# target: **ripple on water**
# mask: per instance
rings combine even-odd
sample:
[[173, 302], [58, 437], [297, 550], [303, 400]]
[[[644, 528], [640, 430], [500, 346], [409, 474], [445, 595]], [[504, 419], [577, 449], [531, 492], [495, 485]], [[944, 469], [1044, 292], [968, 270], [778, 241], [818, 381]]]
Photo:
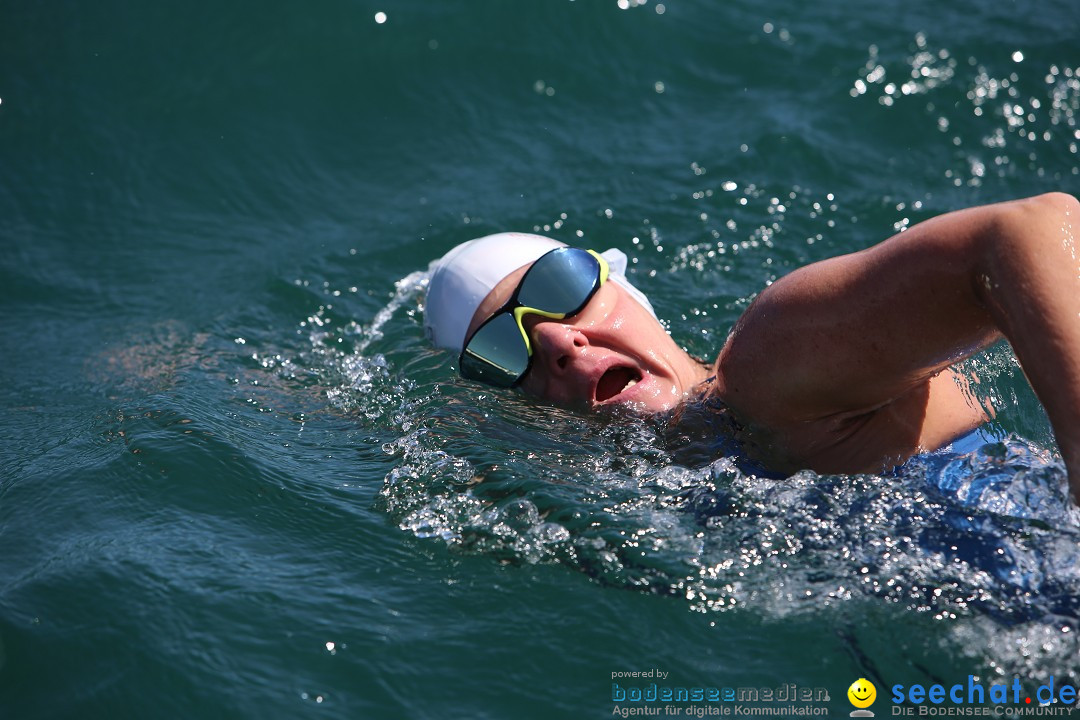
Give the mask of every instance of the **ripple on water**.
[[[486, 392], [446, 377], [445, 368], [430, 374], [441, 381], [405, 381], [395, 369], [410, 353], [382, 349], [376, 335], [393, 314], [416, 305], [423, 288], [422, 276], [399, 283], [394, 298], [372, 326], [352, 330], [357, 335], [345, 350], [318, 324], [302, 363], [318, 374], [332, 405], [366, 420], [377, 432], [391, 467], [379, 492], [378, 505], [404, 532], [459, 553], [478, 554], [511, 564], [558, 563], [612, 586], [678, 597], [693, 611], [711, 614], [743, 609], [771, 619], [800, 614], [815, 617], [866, 603], [941, 621], [943, 631], [979, 663], [1003, 674], [1024, 673], [1032, 679], [1075, 664], [1075, 636], [1080, 627], [1080, 565], [1077, 561], [1080, 517], [1068, 498], [1066, 477], [1061, 462], [1033, 443], [1012, 436], [965, 453], [934, 454], [909, 463], [895, 476], [798, 474], [777, 482], [745, 473], [728, 457], [686, 466], [666, 447], [663, 423], [629, 416], [587, 417], [534, 405], [516, 396]], [[1010, 652], [1035, 642], [1038, 651]]]

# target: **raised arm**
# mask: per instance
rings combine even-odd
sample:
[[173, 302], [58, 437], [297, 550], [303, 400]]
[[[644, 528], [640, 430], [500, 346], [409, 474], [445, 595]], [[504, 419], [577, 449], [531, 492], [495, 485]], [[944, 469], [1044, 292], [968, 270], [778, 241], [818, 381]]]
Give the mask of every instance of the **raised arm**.
[[1080, 203], [1070, 195], [1055, 193], [1017, 201], [964, 210], [934, 218], [867, 250], [823, 261], [792, 272], [764, 290], [738, 322], [717, 360], [717, 392], [751, 428], [770, 428], [760, 435], [794, 465], [802, 464], [825, 471], [873, 470], [942, 444], [980, 424], [987, 416], [965, 389], [966, 380], [947, 368], [1004, 335], [1010, 341], [1030, 382], [1047, 410], [1068, 469], [1073, 495], [1080, 502], [1080, 246]]

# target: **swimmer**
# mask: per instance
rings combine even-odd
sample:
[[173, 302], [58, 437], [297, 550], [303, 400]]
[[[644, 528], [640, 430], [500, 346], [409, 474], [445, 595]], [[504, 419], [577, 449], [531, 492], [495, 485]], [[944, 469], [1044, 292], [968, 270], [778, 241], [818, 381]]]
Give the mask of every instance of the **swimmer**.
[[585, 409], [619, 405], [653, 413], [670, 411], [691, 400], [704, 400], [732, 416], [739, 447], [772, 472], [791, 473], [805, 468], [824, 473], [883, 472], [917, 454], [940, 448], [991, 420], [992, 410], [975, 401], [968, 384], [978, 380], [956, 370], [954, 364], [1006, 337], [1049, 417], [1067, 469], [1073, 498], [1080, 503], [1080, 261], [1076, 235], [1080, 230], [1080, 203], [1069, 194], [1052, 194], [956, 211], [927, 220], [866, 250], [817, 262], [794, 271], [765, 288], [735, 324], [714, 362], [702, 363], [685, 352], [663, 328], [647, 298], [625, 278], [626, 256], [616, 250], [598, 254], [534, 235], [504, 233], [466, 242], [433, 263], [425, 304], [425, 330], [433, 344], [451, 350], [464, 377], [500, 387], [515, 387], [548, 403]]

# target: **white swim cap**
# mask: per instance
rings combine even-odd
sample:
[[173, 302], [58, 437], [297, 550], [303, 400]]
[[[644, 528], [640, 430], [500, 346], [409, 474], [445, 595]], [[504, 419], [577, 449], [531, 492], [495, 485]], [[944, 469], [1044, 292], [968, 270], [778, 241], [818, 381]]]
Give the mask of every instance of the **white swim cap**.
[[[432, 262], [429, 268], [430, 277], [425, 299], [424, 317], [425, 333], [434, 345], [457, 352], [463, 349], [466, 333], [474, 315], [483, 300], [499, 282], [512, 272], [534, 261], [551, 250], [566, 244], [540, 235], [521, 233], [500, 233], [476, 239], [458, 245], [441, 258]], [[626, 290], [630, 296], [656, 318], [655, 311], [646, 297], [625, 278], [627, 258], [620, 250], [611, 249], [601, 254], [609, 264], [609, 278]]]

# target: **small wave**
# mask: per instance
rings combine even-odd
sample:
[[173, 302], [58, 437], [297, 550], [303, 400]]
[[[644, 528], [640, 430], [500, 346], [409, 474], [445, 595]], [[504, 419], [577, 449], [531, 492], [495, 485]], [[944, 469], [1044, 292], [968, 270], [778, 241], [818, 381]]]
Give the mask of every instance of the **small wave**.
[[[1048, 673], [1047, 656], [1064, 663], [1080, 623], [1080, 565], [1077, 561], [1080, 515], [1069, 499], [1064, 466], [1045, 449], [1013, 436], [964, 452], [931, 454], [912, 460], [897, 475], [820, 475], [807, 471], [779, 481], [748, 473], [729, 457], [690, 464], [667, 439], [664, 423], [630, 416], [596, 417], [539, 407], [516, 395], [490, 392], [448, 377], [445, 357], [435, 352], [425, 357], [432, 370], [406, 380], [398, 369], [417, 349], [385, 347], [381, 329], [403, 309], [418, 301], [425, 279], [420, 273], [400, 281], [391, 300], [369, 326], [335, 324], [327, 315], [308, 323], [310, 347], [297, 362], [317, 373], [332, 407], [362, 419], [377, 435], [392, 467], [385, 477], [376, 504], [403, 531], [456, 553], [482, 555], [509, 564], [560, 563], [605, 585], [680, 598], [692, 612], [751, 612], [766, 619], [839, 613], [865, 603], [940, 621], [953, 640], [993, 651], [976, 659], [1000, 672]], [[1020, 643], [1045, 635], [1041, 652], [1008, 659], [1000, 637]]]

